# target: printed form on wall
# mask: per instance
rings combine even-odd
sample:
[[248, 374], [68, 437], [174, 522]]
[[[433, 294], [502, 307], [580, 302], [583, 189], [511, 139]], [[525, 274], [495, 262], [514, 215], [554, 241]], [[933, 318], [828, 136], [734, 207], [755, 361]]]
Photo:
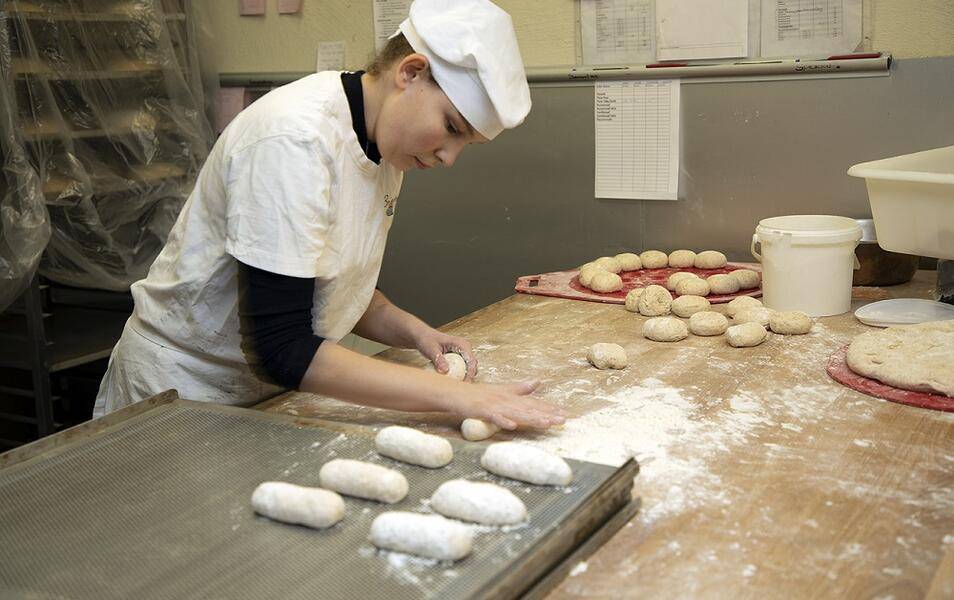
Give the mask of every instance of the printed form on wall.
[[594, 86], [596, 157], [595, 196], [601, 198], [674, 200], [678, 199], [679, 148], [680, 80], [631, 80], [627, 81], [603, 82], [597, 81]]
[[653, 34], [654, 30], [653, 0], [587, 0], [580, 3], [580, 20], [583, 63], [588, 65], [611, 64], [639, 64], [652, 62], [654, 58]]
[[390, 36], [396, 32], [399, 26], [408, 16], [411, 0], [373, 0], [373, 13], [376, 50], [381, 50], [386, 44]]
[[747, 57], [748, 53], [749, 0], [656, 0], [656, 40], [658, 61]]
[[813, 58], [854, 52], [862, 44], [862, 0], [762, 0], [762, 12], [761, 53], [764, 57], [809, 55]]
[[317, 72], [326, 71], [339, 71], [344, 69], [345, 61], [345, 41], [328, 41], [318, 43], [317, 54]]

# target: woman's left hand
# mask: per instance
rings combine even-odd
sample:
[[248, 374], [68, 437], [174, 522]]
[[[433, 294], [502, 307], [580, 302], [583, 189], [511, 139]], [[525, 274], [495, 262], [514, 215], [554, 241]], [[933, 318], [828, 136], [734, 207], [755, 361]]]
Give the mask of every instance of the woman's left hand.
[[467, 366], [466, 379], [471, 380], [476, 376], [477, 368], [477, 360], [472, 350], [471, 344], [464, 338], [447, 334], [432, 328], [430, 328], [419, 336], [416, 343], [417, 350], [434, 364], [435, 369], [442, 374], [446, 374], [449, 368], [446, 360], [443, 356], [444, 353], [454, 352], [461, 355]]

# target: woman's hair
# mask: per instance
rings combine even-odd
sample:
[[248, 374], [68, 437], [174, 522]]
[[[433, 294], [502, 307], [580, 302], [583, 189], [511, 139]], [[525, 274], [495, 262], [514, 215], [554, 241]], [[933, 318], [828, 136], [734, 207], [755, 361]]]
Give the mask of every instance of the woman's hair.
[[369, 75], [378, 76], [388, 69], [394, 63], [415, 52], [413, 48], [406, 39], [402, 32], [396, 36], [388, 40], [387, 44], [378, 52], [373, 57], [364, 69]]

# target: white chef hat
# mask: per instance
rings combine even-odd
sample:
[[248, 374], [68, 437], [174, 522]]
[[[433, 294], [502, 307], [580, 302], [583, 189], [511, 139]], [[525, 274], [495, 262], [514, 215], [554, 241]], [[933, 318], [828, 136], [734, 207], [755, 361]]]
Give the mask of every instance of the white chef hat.
[[427, 57], [435, 80], [461, 114], [476, 130], [489, 139], [496, 137], [503, 129], [515, 127], [523, 122], [531, 107], [530, 93], [510, 15], [488, 0], [415, 0], [410, 7], [409, 16], [394, 35], [402, 33], [415, 51]]

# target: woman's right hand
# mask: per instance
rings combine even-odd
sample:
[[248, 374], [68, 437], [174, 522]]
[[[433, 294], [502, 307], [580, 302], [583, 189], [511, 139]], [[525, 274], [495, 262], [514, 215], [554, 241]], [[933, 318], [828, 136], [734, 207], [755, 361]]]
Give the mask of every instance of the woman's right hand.
[[493, 423], [502, 429], [513, 430], [520, 427], [542, 429], [563, 424], [567, 415], [563, 409], [529, 395], [539, 386], [539, 382], [532, 381], [512, 384], [492, 384], [462, 383], [459, 387], [461, 394], [452, 410], [464, 418], [474, 418]]

